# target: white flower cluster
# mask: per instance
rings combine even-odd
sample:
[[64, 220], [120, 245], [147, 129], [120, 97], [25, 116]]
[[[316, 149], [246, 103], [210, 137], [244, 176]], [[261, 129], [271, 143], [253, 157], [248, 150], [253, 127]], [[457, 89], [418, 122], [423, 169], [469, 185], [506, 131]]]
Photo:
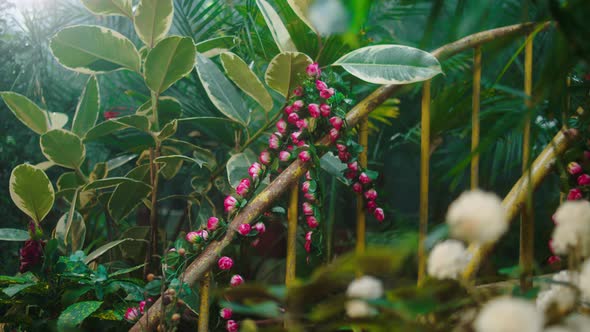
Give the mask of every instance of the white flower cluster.
[[[538, 309], [544, 312], [553, 305], [560, 312], [566, 312], [574, 308], [577, 302], [576, 296], [577, 296], [575, 287], [576, 283], [575, 278], [569, 272], [564, 270], [554, 275], [552, 279], [558, 283], [552, 283], [549, 289], [539, 293], [536, 301]], [[571, 286], [565, 285], [570, 284]]]
[[578, 286], [582, 294], [582, 297], [587, 303], [590, 299], [590, 259], [585, 261], [582, 266], [578, 282]]
[[427, 271], [430, 276], [439, 279], [457, 279], [470, 261], [471, 255], [466, 249], [462, 242], [450, 239], [437, 244], [432, 250], [428, 259]]
[[488, 302], [482, 309], [478, 315], [474, 323], [475, 332], [542, 332], [544, 324], [544, 314], [536, 308], [534, 304], [522, 299], [506, 297], [499, 297]]
[[565, 319], [560, 325], [552, 326], [545, 329], [544, 332], [586, 332], [590, 330], [590, 319], [586, 316], [579, 314], [572, 314]]
[[351, 318], [360, 318], [373, 316], [377, 314], [376, 309], [370, 306], [365, 300], [371, 300], [380, 298], [384, 292], [382, 283], [379, 279], [369, 276], [363, 276], [351, 282], [348, 287], [346, 294], [349, 297], [354, 299], [347, 301], [346, 306], [346, 313]]
[[581, 256], [588, 257], [590, 254], [590, 202], [583, 200], [578, 201], [567, 201], [558, 208], [554, 216], [556, 224], [553, 234], [553, 240], [552, 244], [556, 254], [567, 254], [571, 248], [579, 248]]
[[505, 233], [508, 228], [508, 224], [507, 215], [499, 197], [493, 193], [490, 193], [479, 190], [472, 190], [463, 193], [450, 205], [445, 219], [450, 227], [450, 232], [453, 237], [472, 243], [482, 244], [495, 242]]

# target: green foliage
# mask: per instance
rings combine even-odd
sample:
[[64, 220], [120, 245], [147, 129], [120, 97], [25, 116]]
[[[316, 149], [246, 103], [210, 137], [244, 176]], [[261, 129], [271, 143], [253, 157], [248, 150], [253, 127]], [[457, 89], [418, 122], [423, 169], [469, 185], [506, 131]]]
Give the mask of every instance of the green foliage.
[[38, 224], [47, 216], [53, 205], [55, 198], [54, 189], [46, 174], [41, 170], [34, 166], [26, 164], [22, 164], [13, 169], [10, 179], [10, 195], [13, 201], [19, 209], [30, 217]]

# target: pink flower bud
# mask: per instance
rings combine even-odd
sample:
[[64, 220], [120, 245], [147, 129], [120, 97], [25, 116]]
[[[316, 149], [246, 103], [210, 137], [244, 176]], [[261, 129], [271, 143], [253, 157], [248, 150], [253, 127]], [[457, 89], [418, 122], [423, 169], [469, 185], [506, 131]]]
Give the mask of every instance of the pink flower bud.
[[142, 301], [139, 302], [139, 310], [142, 315], [144, 314], [146, 307], [147, 304], [149, 303], [149, 304], [153, 303], [153, 299], [152, 298], [148, 298], [146, 302], [146, 300]]
[[244, 283], [244, 281], [243, 277], [237, 274], [231, 277], [230, 282], [231, 287], [236, 287]]
[[570, 162], [567, 166], [568, 172], [573, 175], [575, 175], [582, 172], [583, 170], [581, 166], [576, 162]]
[[261, 175], [262, 171], [261, 165], [259, 163], [255, 162], [249, 167], [248, 172], [252, 179], [255, 180]]
[[192, 232], [187, 233], [185, 239], [190, 243], [196, 243], [200, 241], [200, 237], [198, 235], [196, 231], [192, 231]]
[[569, 192], [567, 198], [567, 200], [579, 200], [583, 198], [582, 192], [580, 189], [576, 188], [569, 190]]
[[230, 257], [224, 256], [218, 260], [218, 267], [222, 270], [227, 270], [231, 269], [233, 265], [233, 261]]
[[298, 156], [301, 161], [303, 162], [307, 162], [311, 160], [311, 154], [306, 150], [301, 152], [300, 152]]
[[308, 76], [312, 77], [316, 77], [320, 76], [321, 72], [318, 63], [313, 63], [307, 66], [309, 67], [306, 68], [306, 72]]
[[291, 153], [287, 151], [281, 151], [279, 154], [279, 160], [282, 162], [287, 162], [289, 161], [291, 157]]
[[[278, 149], [280, 143], [279, 138], [277, 135], [273, 134], [271, 134], [269, 138], [269, 148], [272, 149]], [[293, 112], [292, 115], [294, 114]]]
[[332, 128], [331, 130], [330, 128], [329, 134], [331, 141], [334, 142], [339, 138], [340, 134], [338, 129], [334, 128]]
[[549, 248], [551, 253], [554, 254], [555, 254], [555, 252], [553, 244], [553, 239], [550, 239], [548, 242], [548, 248]]
[[316, 200], [316, 196], [315, 193], [309, 192], [307, 193], [305, 193], [304, 196], [305, 199], [311, 202], [314, 202]]
[[226, 320], [230, 319], [233, 313], [232, 309], [228, 308], [224, 308], [220, 310], [220, 316], [221, 318]]
[[341, 144], [336, 144], [336, 145], [338, 152], [345, 152], [347, 151], [347, 147], [345, 145]]
[[550, 256], [547, 261], [548, 263], [548, 264], [552, 265], [557, 263], [561, 261], [561, 258], [559, 256], [553, 255], [554, 256]]
[[128, 307], [124, 315], [124, 318], [128, 321], [134, 322], [135, 321], [140, 317], [140, 312], [139, 308], [135, 307]]
[[311, 183], [308, 181], [304, 181], [306, 182], [303, 182], [301, 187], [301, 191], [305, 193], [309, 192], [309, 190]]
[[302, 100], [298, 100], [296, 101], [292, 104], [294, 112], [296, 112], [300, 110], [304, 105], [304, 102]]
[[249, 234], [251, 230], [251, 228], [250, 224], [246, 223], [242, 223], [238, 228], [238, 232], [242, 235], [245, 236]]
[[362, 193], [363, 189], [363, 187], [361, 183], [357, 182], [355, 182], [352, 186], [352, 190], [357, 193]]
[[197, 236], [203, 240], [207, 240], [209, 235], [208, 231], [206, 230], [199, 230], [195, 233], [197, 233]]
[[328, 85], [324, 82], [320, 80], [316, 80], [315, 84], [318, 91], [320, 91], [324, 90], [328, 88]]
[[263, 165], [266, 165], [270, 164], [271, 160], [271, 156], [269, 151], [265, 150], [264, 150], [260, 153], [259, 160]]
[[312, 204], [311, 204], [308, 202], [304, 202], [302, 205], [302, 207], [304, 215], [309, 216], [314, 215], [314, 210]]
[[236, 209], [238, 201], [237, 200], [237, 199], [230, 195], [225, 198], [224, 203], [225, 212], [230, 213], [232, 213]]
[[331, 107], [329, 105], [322, 103], [320, 106], [320, 108], [321, 116], [325, 117], [329, 117], [331, 113]]
[[251, 242], [251, 246], [253, 247], [257, 247], [260, 242], [260, 238], [256, 238], [255, 240]]
[[577, 179], [577, 181], [578, 185], [583, 186], [589, 185], [590, 183], [590, 175], [586, 174], [581, 174]]
[[362, 172], [359, 177], [359, 181], [363, 184], [367, 184], [371, 182], [371, 178], [364, 172]]
[[213, 231], [217, 229], [219, 223], [219, 219], [215, 217], [210, 217], [207, 222], [207, 228], [209, 231]]
[[299, 115], [296, 113], [292, 113], [288, 116], [287, 120], [289, 123], [295, 125], [299, 119]]
[[303, 87], [300, 86], [296, 87], [293, 91], [293, 95], [300, 97], [304, 95]]
[[385, 217], [384, 212], [382, 209], [383, 208], [376, 208], [374, 212], [373, 213], [374, 217], [380, 222], [382, 222], [383, 221]]
[[307, 146], [304, 140], [299, 140], [296, 144], [297, 147], [309, 147], [308, 144]]
[[308, 126], [309, 124], [307, 119], [301, 119], [297, 121], [296, 120], [295, 126], [301, 130], [302, 130], [309, 127]]
[[373, 213], [377, 207], [377, 203], [374, 201], [367, 201], [366, 205], [367, 209], [370, 213]]
[[299, 142], [299, 138], [302, 133], [301, 131], [299, 131], [291, 133], [290, 137], [293, 142], [293, 143], [297, 144]]
[[226, 323], [226, 330], [229, 332], [238, 332], [239, 328], [239, 324], [236, 321], [232, 320], [228, 320]]
[[311, 250], [312, 240], [312, 236], [313, 232], [311, 231], [310, 231], [306, 233], [305, 237], [306, 241], [304, 246], [307, 253], [308, 251], [308, 254]]
[[310, 181], [311, 180], [312, 180], [311, 172], [309, 171], [307, 171], [305, 175], [306, 180]]
[[318, 220], [313, 216], [307, 216], [306, 221], [307, 219], [308, 226], [313, 229], [317, 227], [319, 224]]
[[347, 170], [344, 174], [345, 178], [352, 180], [356, 179], [357, 177], [357, 172], [355, 171]]
[[370, 201], [376, 200], [377, 196], [377, 191], [373, 189], [368, 189], [364, 194], [365, 198]]
[[348, 162], [350, 160], [351, 156], [352, 155], [348, 152], [344, 151], [340, 152], [338, 152], [338, 158], [343, 162]]
[[290, 105], [289, 105], [285, 107], [284, 110], [285, 114], [288, 115], [289, 115], [294, 112], [294, 110], [292, 106]]
[[306, 233], [305, 238], [306, 241], [312, 241], [312, 236], [313, 232], [311, 231], [310, 231]]
[[310, 116], [314, 118], [318, 118], [320, 115], [320, 108], [318, 104], [313, 103], [308, 105], [308, 109]]
[[349, 163], [347, 166], [349, 170], [357, 172], [359, 168], [358, 166], [358, 162], [356, 161]]
[[342, 129], [343, 121], [340, 117], [335, 116], [329, 119], [329, 121], [334, 128], [338, 130]]
[[264, 223], [262, 222], [258, 222], [254, 225], [254, 229], [259, 233], [257, 234], [261, 234], [265, 233], [266, 229], [266, 227]]
[[320, 97], [325, 98], [323, 99], [328, 99], [334, 95], [335, 91], [333, 88], [329, 88], [320, 91]]
[[285, 134], [285, 133], [287, 129], [287, 122], [285, 120], [281, 119], [276, 123], [276, 127], [279, 133], [280, 132], [281, 134]]
[[251, 184], [249, 179], [247, 178], [243, 178], [245, 179], [242, 179], [236, 188], [236, 193], [240, 196], [244, 197], [249, 191], [250, 187]]

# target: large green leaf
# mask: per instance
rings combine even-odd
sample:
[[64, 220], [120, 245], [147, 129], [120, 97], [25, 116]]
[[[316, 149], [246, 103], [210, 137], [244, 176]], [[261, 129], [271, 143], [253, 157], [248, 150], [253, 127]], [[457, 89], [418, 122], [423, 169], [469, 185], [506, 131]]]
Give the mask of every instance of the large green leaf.
[[272, 98], [264, 86], [255, 74], [241, 58], [235, 54], [230, 52], [226, 52], [221, 54], [220, 58], [225, 71], [231, 80], [241, 89], [263, 107], [266, 112], [270, 111], [273, 106], [273, 102]]
[[[173, 120], [180, 118], [182, 111], [182, 107], [179, 101], [175, 98], [168, 96], [163, 96], [158, 98], [158, 116], [159, 128], [163, 128], [165, 125]], [[152, 118], [152, 113], [151, 100], [149, 100], [140, 106], [136, 111], [136, 115], [143, 115], [149, 118]]]
[[92, 182], [83, 187], [83, 191], [92, 190], [106, 189], [109, 188], [114, 187], [124, 182], [139, 182], [139, 181], [125, 177], [110, 177], [108, 178], [100, 179]]
[[78, 103], [74, 117], [72, 127], [72, 132], [83, 138], [86, 132], [95, 126], [98, 118], [100, 105], [100, 99], [99, 86], [95, 76], [90, 76], [85, 88], [82, 93], [82, 95]]
[[134, 24], [136, 32], [140, 38], [148, 47], [152, 47], [165, 37], [170, 29], [173, 20], [174, 12], [173, 0], [141, 0], [135, 12]]
[[115, 221], [119, 221], [124, 218], [135, 209], [151, 191], [152, 187], [142, 182], [123, 182], [117, 186], [110, 198], [108, 204], [108, 209], [111, 216]]
[[268, 86], [275, 90], [284, 96], [287, 97], [292, 90], [301, 82], [305, 74], [305, 70], [313, 61], [305, 54], [297, 52], [285, 52], [277, 55], [270, 62], [265, 75], [265, 80]]
[[99, 138], [110, 134], [123, 129], [130, 128], [135, 128], [141, 131], [149, 132], [149, 120], [146, 116], [142, 115], [131, 115], [105, 121], [97, 125], [88, 131], [85, 136], [83, 140], [88, 141], [95, 140]]
[[43, 134], [49, 129], [49, 121], [47, 113], [26, 97], [17, 93], [11, 92], [0, 92], [0, 95], [8, 107], [20, 121], [37, 134]]
[[146, 83], [151, 90], [157, 93], [161, 93], [190, 72], [194, 66], [196, 50], [191, 38], [187, 37], [172, 36], [161, 40], [149, 53], [144, 65], [144, 74], [146, 78]]
[[67, 123], [69, 119], [68, 115], [63, 113], [57, 112], [48, 112], [50, 124], [50, 129], [62, 129]]
[[251, 150], [247, 150], [243, 153], [239, 153], [235, 154], [228, 160], [226, 165], [228, 182], [235, 189], [243, 178], [248, 178], [249, 176], [248, 169], [253, 163], [257, 161], [257, 156]]
[[237, 90], [216, 65], [209, 58], [197, 53], [197, 60], [196, 69], [200, 79], [209, 97], [215, 106], [225, 115], [231, 119], [243, 124], [248, 122], [249, 112], [244, 101]]
[[343, 56], [332, 65], [340, 65], [347, 71], [353, 75], [367, 82], [378, 84], [405, 84], [423, 81], [427, 80], [443, 72], [437, 58], [430, 53], [411, 47], [399, 45], [378, 45], [361, 48], [353, 51]]
[[29, 233], [27, 231], [19, 229], [7, 228], [0, 228], [0, 241], [25, 241], [29, 239], [30, 239]]
[[50, 41], [50, 47], [53, 54], [57, 61], [65, 67], [75, 71], [87, 74], [94, 74], [123, 69], [128, 69], [139, 72], [140, 68], [140, 57], [138, 52], [132, 42], [124, 36], [113, 30], [97, 26], [78, 25], [65, 28], [58, 32]]
[[84, 321], [88, 317], [97, 310], [99, 309], [103, 302], [101, 301], [86, 301], [82, 302], [79, 302], [71, 305], [62, 312], [58, 319], [57, 323], [57, 327], [58, 331], [68, 331], [73, 329]]
[[296, 47], [293, 42], [289, 33], [278, 14], [270, 4], [265, 0], [255, 0], [265, 20], [273, 38], [276, 44], [281, 52], [295, 52], [297, 51]]
[[[84, 263], [87, 264], [91, 263], [93, 261], [98, 258], [109, 250], [125, 242], [135, 240], [132, 238], [126, 238], [118, 240], [107, 243], [96, 249], [92, 252], [87, 255], [84, 259]], [[131, 227], [134, 228], [136, 227]]]
[[115, 15], [131, 17], [132, 15], [132, 0], [82, 0], [82, 2], [86, 8], [95, 14], [100, 15]]
[[74, 252], [83, 248], [86, 234], [86, 226], [83, 218], [81, 214], [74, 210], [73, 216], [69, 218], [70, 212], [65, 213], [59, 220], [55, 227], [55, 238], [59, 240], [59, 245], [63, 251], [67, 253]]
[[196, 129], [203, 132], [207, 135], [215, 138], [219, 142], [231, 147], [236, 145], [234, 134], [235, 130], [240, 130], [244, 128], [242, 124], [230, 120], [226, 118], [216, 117], [193, 117], [189, 118], [185, 118], [179, 119], [178, 123], [181, 130], [187, 130]]
[[52, 130], [42, 135], [40, 141], [41, 149], [46, 158], [56, 164], [67, 168], [76, 169], [80, 167], [85, 158], [85, 147], [80, 138], [74, 134], [68, 131], [60, 129]]
[[313, 25], [308, 17], [309, 9], [313, 4], [315, 0], [287, 0], [289, 5], [300, 19], [313, 31], [317, 33], [317, 29]]
[[220, 37], [216, 37], [196, 43], [196, 51], [208, 57], [211, 58], [218, 55], [223, 52], [229, 51], [236, 43], [236, 37], [232, 36], [224, 36]]
[[47, 175], [40, 169], [28, 164], [22, 164], [13, 169], [9, 183], [9, 187], [10, 195], [13, 201], [18, 208], [38, 223], [44, 219], [53, 206], [55, 195], [54, 189]]

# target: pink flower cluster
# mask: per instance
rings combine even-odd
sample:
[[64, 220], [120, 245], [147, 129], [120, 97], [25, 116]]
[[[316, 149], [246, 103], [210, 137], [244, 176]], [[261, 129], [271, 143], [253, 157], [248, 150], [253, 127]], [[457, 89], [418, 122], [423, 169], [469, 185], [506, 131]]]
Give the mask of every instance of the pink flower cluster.
[[[231, 308], [222, 308], [219, 314], [222, 319], [226, 320], [226, 330], [229, 332], [235, 332], [239, 330], [239, 325], [236, 321], [231, 319], [233, 315], [233, 312]], [[225, 271], [230, 270], [233, 266], [233, 261], [230, 257], [224, 256], [218, 260], [218, 266], [220, 269]], [[244, 278], [240, 274], [236, 274], [231, 277], [230, 282], [230, 287], [237, 287], [245, 282]]]
[[137, 321], [144, 313], [146, 308], [146, 305], [153, 302], [153, 298], [150, 298], [146, 301], [140, 301], [138, 307], [131, 307], [127, 308], [125, 313], [124, 315], [124, 319], [128, 321], [133, 322]]
[[236, 321], [231, 319], [233, 313], [232, 309], [228, 308], [222, 308], [219, 314], [222, 319], [226, 320], [226, 330], [229, 332], [237, 332], [239, 329], [239, 325]]
[[352, 181], [352, 190], [357, 193], [363, 194], [366, 202], [366, 208], [379, 222], [383, 221], [385, 217], [383, 209], [377, 205], [376, 201], [378, 194], [373, 185], [373, 180], [369, 175], [368, 171], [362, 169], [357, 160], [354, 160], [347, 146], [342, 144], [336, 144], [339, 159], [343, 162], [347, 163], [347, 168], [345, 171], [345, 177]]
[[[590, 185], [590, 175], [583, 173], [584, 171], [582, 167], [579, 163], [575, 162], [570, 162], [567, 166], [567, 171], [575, 180], [577, 187], [570, 189], [567, 196], [567, 200], [578, 200], [582, 199], [584, 195], [582, 189]], [[585, 151], [584, 156], [587, 155]]]

